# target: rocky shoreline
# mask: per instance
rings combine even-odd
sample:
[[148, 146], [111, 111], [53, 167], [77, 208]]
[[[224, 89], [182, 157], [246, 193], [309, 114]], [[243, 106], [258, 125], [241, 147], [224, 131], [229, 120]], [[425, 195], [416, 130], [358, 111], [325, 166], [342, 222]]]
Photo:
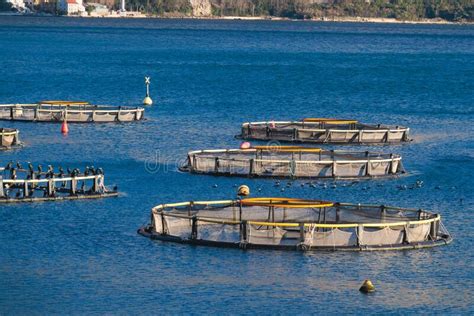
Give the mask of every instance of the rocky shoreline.
[[[292, 19], [283, 17], [269, 16], [199, 16], [173, 15], [154, 16], [138, 13], [125, 16], [116, 15], [104, 16], [100, 16], [104, 18], [141, 18], [164, 19], [185, 19], [208, 20], [232, 20], [239, 21], [237, 20], [246, 21], [288, 21], [303, 22], [307, 21], [316, 22], [327, 22], [350, 23], [361, 23], [402, 24], [432, 24], [455, 25], [474, 24], [474, 22], [470, 22], [466, 21], [462, 22], [453, 22], [441, 19], [406, 20], [398, 20], [394, 18], [384, 18], [362, 17], [326, 17], [307, 19]], [[80, 16], [87, 18], [97, 18], [97, 16]]]
[[349, 23], [369, 23], [392, 24], [422, 24], [465, 25], [472, 25], [474, 22], [467, 21], [455, 22], [444, 20], [439, 18], [435, 19], [407, 20], [400, 20], [393, 18], [356, 17], [347, 16], [327, 17], [317, 17], [309, 19], [293, 19], [284, 17], [270, 16], [193, 16], [176, 14], [156, 15], [149, 15], [138, 12], [129, 11], [124, 14], [117, 13], [106, 15], [72, 15], [66, 16], [41, 13], [39, 14], [24, 14], [16, 12], [0, 12], [0, 16], [25, 16], [52, 17], [56, 16], [60, 17], [77, 18], [122, 18], [165, 19], [184, 19], [207, 20], [262, 21], [288, 21], [303, 22], [307, 21], [314, 22], [326, 22]]

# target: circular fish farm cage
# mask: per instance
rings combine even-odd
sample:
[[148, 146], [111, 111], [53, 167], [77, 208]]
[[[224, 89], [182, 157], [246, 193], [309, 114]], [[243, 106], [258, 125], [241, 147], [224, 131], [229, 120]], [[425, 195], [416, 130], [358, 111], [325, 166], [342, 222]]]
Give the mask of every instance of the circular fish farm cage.
[[15, 129], [5, 128], [0, 128], [0, 149], [7, 149], [18, 146], [21, 144], [19, 138], [19, 130]]
[[408, 137], [409, 132], [409, 128], [400, 126], [373, 125], [361, 123], [355, 120], [328, 119], [326, 118], [307, 118], [300, 121], [278, 121], [252, 122], [244, 123], [241, 128], [241, 134], [237, 136], [238, 138], [260, 140], [271, 140], [289, 142], [301, 142], [327, 144], [387, 144], [402, 143], [410, 141]]
[[144, 108], [138, 107], [117, 107], [101, 105], [92, 105], [87, 102], [73, 101], [42, 101], [35, 104], [6, 104], [0, 105], [0, 120], [26, 121], [43, 122], [57, 122], [66, 121], [74, 123], [88, 123], [93, 122], [97, 123], [116, 122], [128, 122], [141, 120], [144, 116]]
[[290, 250], [337, 250], [358, 251], [415, 249], [448, 244], [453, 240], [442, 223], [440, 215], [420, 209], [410, 209], [377, 205], [366, 205], [286, 198], [249, 198], [240, 200], [208, 201], [196, 201], [158, 205], [151, 210], [151, 223], [139, 229], [138, 233], [151, 239], [197, 245], [240, 248], [244, 249], [259, 248]]
[[323, 178], [341, 179], [368, 178], [395, 176], [405, 173], [400, 155], [368, 152], [358, 152], [331, 150], [324, 150], [317, 148], [313, 148], [293, 146], [257, 146], [247, 149], [227, 149], [192, 151], [188, 153], [187, 161], [179, 170], [199, 174], [252, 177], [297, 178], [312, 178], [316, 179]]
[[0, 168], [0, 204], [5, 203], [28, 202], [36, 202], [60, 200], [87, 199], [93, 199], [118, 196], [117, 187], [110, 189], [105, 186], [105, 179], [103, 171], [101, 168], [86, 167], [82, 173], [78, 168], [72, 170], [68, 167], [66, 172], [61, 166], [56, 170], [50, 165], [44, 171], [40, 164], [36, 170], [30, 162], [25, 169], [20, 163], [13, 164], [11, 161], [5, 168]]

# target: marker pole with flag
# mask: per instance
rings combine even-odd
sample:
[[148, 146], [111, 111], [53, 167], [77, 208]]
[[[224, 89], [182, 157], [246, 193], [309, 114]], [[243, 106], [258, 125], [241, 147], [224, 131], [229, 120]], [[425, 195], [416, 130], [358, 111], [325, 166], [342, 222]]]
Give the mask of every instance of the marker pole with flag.
[[150, 96], [149, 86], [151, 81], [150, 79], [152, 79], [149, 77], [145, 77], [146, 91], [146, 96], [143, 101], [143, 104], [146, 105], [152, 105], [153, 103], [153, 102]]

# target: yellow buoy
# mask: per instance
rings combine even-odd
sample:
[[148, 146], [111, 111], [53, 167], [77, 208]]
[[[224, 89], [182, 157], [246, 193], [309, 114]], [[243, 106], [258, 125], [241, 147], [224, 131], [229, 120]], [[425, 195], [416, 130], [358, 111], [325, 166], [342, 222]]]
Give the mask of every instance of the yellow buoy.
[[370, 293], [375, 292], [375, 288], [372, 282], [369, 279], [365, 280], [359, 290], [360, 291], [364, 293]]
[[146, 105], [152, 105], [153, 103], [153, 102], [150, 96], [149, 86], [150, 84], [150, 77], [145, 77], [146, 91], [146, 96], [143, 101], [143, 104]]
[[250, 194], [250, 190], [248, 186], [246, 185], [241, 185], [238, 189], [237, 195], [240, 196], [248, 196]]
[[143, 101], [143, 104], [146, 105], [152, 105], [153, 103], [152, 99], [148, 96], [146, 96]]

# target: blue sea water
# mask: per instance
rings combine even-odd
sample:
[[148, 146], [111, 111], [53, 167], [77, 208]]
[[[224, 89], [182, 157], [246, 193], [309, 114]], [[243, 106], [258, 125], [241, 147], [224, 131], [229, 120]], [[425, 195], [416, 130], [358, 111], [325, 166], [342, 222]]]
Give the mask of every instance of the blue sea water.
[[[0, 17], [0, 103], [26, 103], [46, 99], [73, 99], [113, 105], [139, 105], [144, 96], [143, 76], [152, 76], [151, 91], [155, 104], [146, 110], [147, 121], [131, 124], [71, 125], [68, 137], [61, 136], [59, 124], [4, 122], [0, 126], [20, 128], [25, 148], [0, 153], [0, 166], [11, 160], [57, 165], [84, 167], [91, 164], [105, 168], [107, 183], [118, 185], [122, 196], [112, 199], [0, 206], [0, 314], [74, 314], [83, 313], [184, 314], [383, 313], [474, 313], [474, 277], [473, 248], [474, 230], [473, 170], [474, 166], [474, 27], [470, 25], [405, 25], [307, 22], [41, 18], [25, 17]], [[288, 196], [422, 208], [439, 212], [455, 240], [451, 245], [432, 249], [395, 252], [352, 253], [256, 251], [197, 247], [152, 241], [138, 235], [135, 230], [148, 222], [151, 207], [161, 203], [190, 200], [231, 198], [235, 193], [235, 184], [248, 184], [255, 193], [260, 186], [264, 196], [282, 196], [271, 180], [220, 178], [179, 173], [175, 168], [191, 149], [238, 147], [234, 137], [243, 121], [271, 119], [296, 119], [313, 116], [355, 118], [363, 122], [388, 123], [410, 126], [414, 140], [411, 144], [390, 147], [380, 146], [370, 149], [401, 154], [410, 176], [398, 179], [363, 182], [353, 187], [312, 188], [295, 185], [283, 193]], [[378, 292], [368, 296], [358, 292], [359, 285], [368, 277], [375, 283]], [[421, 189], [397, 190], [398, 185], [412, 185], [418, 178], [426, 183]], [[364, 151], [367, 147], [347, 147]]]

